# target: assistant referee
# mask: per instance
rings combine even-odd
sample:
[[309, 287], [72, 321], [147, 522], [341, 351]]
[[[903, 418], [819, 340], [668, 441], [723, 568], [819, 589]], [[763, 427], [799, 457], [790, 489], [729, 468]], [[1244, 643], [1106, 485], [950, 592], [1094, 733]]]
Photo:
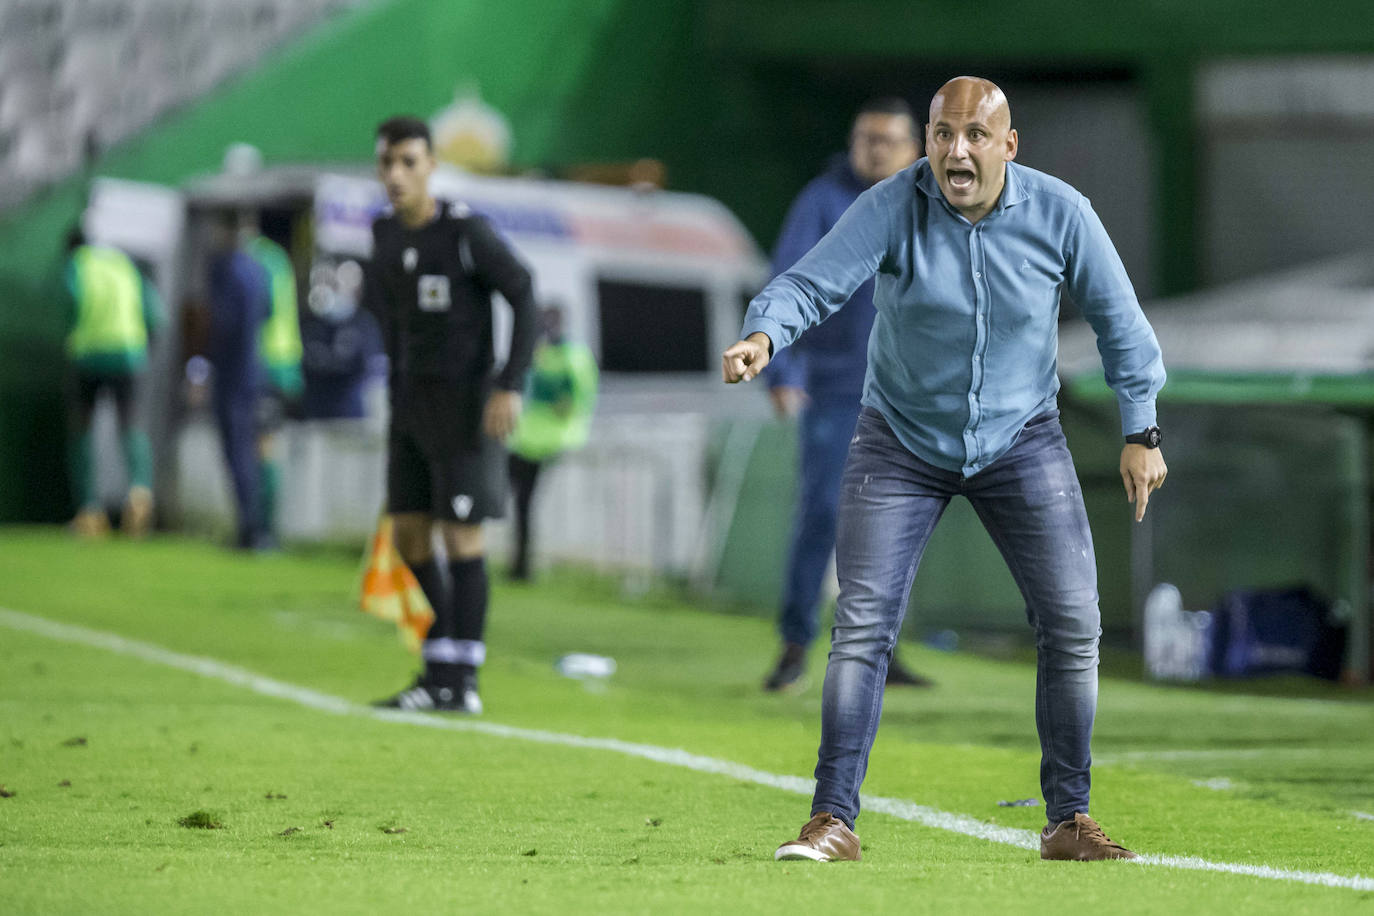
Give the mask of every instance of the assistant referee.
[[[484, 627], [489, 594], [481, 520], [502, 516], [507, 499], [506, 459], [502, 443], [515, 427], [537, 333], [531, 275], [486, 221], [461, 205], [438, 202], [427, 185], [436, 164], [429, 129], [421, 119], [403, 116], [384, 121], [377, 129], [376, 165], [394, 212], [373, 223], [374, 251], [367, 277], [366, 300], [382, 326], [390, 367], [391, 416], [388, 442], [387, 511], [393, 516], [396, 548], [417, 578], [436, 615], [422, 648], [424, 667], [412, 685], [378, 704], [392, 708], [482, 712], [476, 671], [485, 660]], [[509, 355], [504, 367], [494, 373], [492, 295], [498, 291], [513, 309], [514, 321]], [[448, 570], [441, 569], [432, 552], [436, 528], [444, 544]]]

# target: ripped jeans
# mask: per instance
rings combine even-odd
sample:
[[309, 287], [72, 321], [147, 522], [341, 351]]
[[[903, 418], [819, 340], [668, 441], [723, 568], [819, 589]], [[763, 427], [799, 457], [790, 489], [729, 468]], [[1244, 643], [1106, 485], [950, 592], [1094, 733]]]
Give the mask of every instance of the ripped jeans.
[[1055, 409], [1030, 420], [1011, 449], [972, 478], [929, 465], [904, 448], [878, 410], [863, 408], [846, 463], [840, 498], [836, 553], [840, 590], [823, 693], [822, 728], [812, 812], [829, 811], [852, 825], [859, 812], [859, 793], [880, 719], [887, 668], [898, 636], [918, 564], [934, 527], [953, 496], [967, 497], [1003, 556], [1025, 600], [1037, 647], [1036, 721], [1042, 752], [1040, 779], [1050, 824], [1089, 812], [1090, 742], [1096, 706], [1100, 625], [1095, 558], [1080, 487]]

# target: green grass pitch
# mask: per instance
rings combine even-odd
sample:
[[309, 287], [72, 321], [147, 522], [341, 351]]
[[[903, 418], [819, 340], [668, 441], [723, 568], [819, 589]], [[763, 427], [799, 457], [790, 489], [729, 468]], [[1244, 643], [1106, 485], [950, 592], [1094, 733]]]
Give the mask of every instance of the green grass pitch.
[[[1285, 873], [1262, 877], [1128, 863], [1042, 863], [1033, 852], [870, 811], [859, 818], [863, 863], [773, 863], [771, 854], [809, 815], [805, 796], [725, 774], [701, 772], [600, 748], [530, 741], [525, 731], [502, 734], [438, 729], [309, 707], [139, 657], [19, 629], [0, 620], [0, 856], [0, 913], [885, 913], [1050, 912], [1374, 914], [1374, 891], [1293, 881], [1293, 871], [1374, 879], [1374, 696], [1295, 681], [1210, 691], [1162, 687], [1104, 674], [1095, 742], [1094, 813], [1113, 837], [1143, 853], [1272, 867]], [[667, 595], [627, 599], [605, 584], [561, 573], [534, 587], [495, 587], [481, 723], [673, 748], [783, 776], [808, 777], [815, 760], [823, 647], [812, 653], [813, 686], [796, 695], [764, 696], [757, 687], [775, 651], [770, 622], [704, 610]], [[357, 563], [334, 554], [245, 557], [184, 539], [78, 544], [53, 529], [0, 529], [0, 608], [213, 660], [359, 704], [400, 688], [414, 668], [391, 627], [354, 610]], [[1032, 831], [1043, 824], [1043, 807], [998, 807], [997, 801], [1038, 797], [1032, 664], [909, 647], [904, 655], [939, 686], [889, 695], [865, 790], [990, 824]], [[571, 650], [613, 655], [620, 668], [607, 685], [591, 687], [556, 674], [553, 659]]]

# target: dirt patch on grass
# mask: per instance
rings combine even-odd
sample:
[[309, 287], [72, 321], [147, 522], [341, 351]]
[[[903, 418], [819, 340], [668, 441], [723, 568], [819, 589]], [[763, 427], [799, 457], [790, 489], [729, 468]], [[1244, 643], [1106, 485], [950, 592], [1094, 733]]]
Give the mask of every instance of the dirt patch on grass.
[[183, 827], [193, 829], [221, 829], [225, 826], [216, 814], [203, 810], [198, 810], [178, 819], [178, 824]]

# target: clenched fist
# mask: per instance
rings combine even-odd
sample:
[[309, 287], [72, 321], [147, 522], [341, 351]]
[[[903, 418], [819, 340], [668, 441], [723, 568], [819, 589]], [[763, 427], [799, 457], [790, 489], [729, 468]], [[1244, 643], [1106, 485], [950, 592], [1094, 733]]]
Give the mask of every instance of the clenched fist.
[[770, 361], [772, 346], [768, 336], [761, 332], [753, 332], [749, 337], [734, 344], [723, 353], [722, 372], [724, 382], [733, 384], [742, 381], [749, 381], [756, 377]]

